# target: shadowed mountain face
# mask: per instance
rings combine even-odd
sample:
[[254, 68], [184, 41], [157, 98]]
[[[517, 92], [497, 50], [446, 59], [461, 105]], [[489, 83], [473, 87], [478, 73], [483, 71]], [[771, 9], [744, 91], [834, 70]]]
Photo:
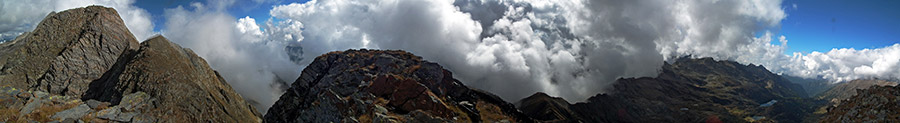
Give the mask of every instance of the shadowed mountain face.
[[[655, 78], [646, 77], [621, 79], [617, 80], [612, 91], [607, 94], [600, 94], [590, 98], [587, 101], [566, 106], [556, 105], [566, 101], [543, 98], [532, 98], [540, 94], [522, 100], [517, 103], [523, 112], [533, 117], [543, 117], [537, 115], [558, 114], [555, 118], [544, 118], [544, 120], [571, 122], [678, 122], [694, 122], [717, 121], [732, 122], [765, 121], [800, 122], [815, 107], [809, 101], [800, 99], [807, 96], [803, 88], [777, 75], [771, 73], [761, 66], [745, 65], [729, 61], [715, 61], [710, 58], [695, 59], [681, 58], [673, 64], [665, 64], [660, 74]], [[537, 103], [551, 108], [531, 108], [534, 103], [529, 104], [520, 102], [543, 102]]]
[[558, 122], [575, 121], [583, 119], [570, 108], [571, 104], [567, 101], [561, 98], [557, 97], [552, 97], [544, 93], [539, 92], [523, 99], [516, 103], [518, 109], [525, 111], [526, 115], [531, 117], [537, 120], [548, 122]]
[[16, 122], [38, 121], [43, 122], [57, 121], [136, 122], [260, 122], [260, 114], [238, 94], [201, 58], [188, 49], [182, 48], [161, 36], [154, 37], [139, 44], [125, 26], [114, 9], [97, 6], [72, 9], [48, 15], [33, 32], [23, 34], [14, 40], [0, 44], [0, 85], [4, 91], [0, 96], [2, 108], [0, 115], [1, 120]]
[[818, 78], [804, 78], [786, 75], [782, 75], [782, 77], [787, 79], [791, 81], [791, 82], [802, 86], [807, 93], [809, 97], [815, 97], [827, 91], [837, 84], [832, 84], [829, 80]]
[[301, 75], [269, 110], [265, 117], [265, 122], [501, 122], [505, 121], [518, 122], [532, 121], [521, 113], [511, 104], [492, 94], [467, 87], [453, 77], [451, 72], [443, 69], [440, 65], [422, 60], [422, 58], [403, 51], [364, 50], [333, 52], [319, 56], [307, 67], [303, 70]]

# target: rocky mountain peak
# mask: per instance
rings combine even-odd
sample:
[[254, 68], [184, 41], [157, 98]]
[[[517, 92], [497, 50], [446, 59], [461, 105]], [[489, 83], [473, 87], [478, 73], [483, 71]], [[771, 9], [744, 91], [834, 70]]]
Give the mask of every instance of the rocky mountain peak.
[[265, 117], [265, 122], [421, 122], [450, 122], [531, 121], [525, 115], [521, 113], [511, 104], [504, 101], [496, 96], [476, 89], [468, 88], [460, 82], [452, 77], [452, 73], [437, 64], [423, 60], [419, 57], [404, 51], [390, 50], [367, 50], [363, 49], [332, 52], [318, 57], [308, 66], [303, 70], [301, 75], [269, 110]]
[[538, 92], [515, 103], [517, 107], [524, 112], [528, 116], [538, 120], [550, 122], [569, 122], [582, 121], [578, 114], [569, 107], [571, 104], [567, 101], [559, 97], [553, 97], [547, 94], [542, 92]]
[[0, 44], [0, 88], [5, 93], [0, 93], [0, 111], [16, 113], [0, 113], [0, 120], [16, 122], [86, 121], [95, 122], [261, 122], [261, 114], [232, 89], [228, 83], [215, 71], [211, 69], [204, 59], [161, 36], [157, 36], [139, 44], [126, 27], [114, 9], [98, 6], [83, 7], [50, 14], [31, 32], [23, 34], [14, 40]]
[[87, 91], [89, 82], [97, 79], [115, 63], [118, 57], [128, 50], [138, 49], [138, 42], [128, 30], [114, 9], [98, 6], [88, 6], [90, 7], [72, 9], [56, 13], [51, 13], [42, 21], [38, 24], [34, 31], [25, 33], [13, 40], [0, 45], [0, 84], [7, 85], [18, 88], [30, 90], [46, 91], [55, 94], [67, 95], [79, 97]]

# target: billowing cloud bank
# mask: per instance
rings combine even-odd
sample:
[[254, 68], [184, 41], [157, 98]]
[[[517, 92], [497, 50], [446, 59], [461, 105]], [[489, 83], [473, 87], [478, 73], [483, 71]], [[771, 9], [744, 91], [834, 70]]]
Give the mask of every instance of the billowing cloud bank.
[[218, 71], [235, 90], [252, 103], [261, 111], [266, 111], [278, 98], [284, 92], [282, 88], [286, 82], [293, 82], [299, 75], [302, 66], [292, 62], [286, 48], [297, 40], [286, 41], [283, 37], [273, 37], [268, 34], [281, 34], [286, 31], [300, 31], [284, 27], [283, 31], [276, 31], [275, 27], [268, 27], [272, 30], [264, 34], [253, 18], [247, 17], [238, 19], [226, 13], [222, 5], [207, 6], [201, 3], [194, 3], [186, 7], [182, 6], [165, 10], [166, 24], [162, 34], [172, 41], [192, 50], [208, 61], [212, 68]]
[[0, 41], [12, 39], [26, 31], [32, 31], [40, 21], [46, 17], [48, 13], [55, 11], [61, 11], [73, 8], [84, 7], [90, 5], [98, 5], [115, 8], [130, 31], [140, 42], [157, 33], [153, 31], [153, 26], [150, 20], [150, 14], [145, 10], [132, 5], [136, 1], [132, 0], [4, 0], [0, 2], [0, 31]]
[[[782, 20], [788, 17], [780, 0], [755, 1], [731, 0], [708, 1], [704, 0], [437, 0], [320, 0], [274, 6], [264, 24], [257, 24], [254, 17], [234, 17], [224, 10], [235, 1], [209, 1], [166, 10], [163, 35], [204, 57], [245, 98], [256, 101], [257, 107], [264, 111], [275, 101], [282, 92], [283, 84], [291, 82], [298, 76], [300, 70], [315, 57], [326, 52], [358, 48], [406, 50], [438, 63], [455, 73], [455, 77], [472, 87], [491, 91], [509, 101], [514, 101], [538, 91], [565, 98], [571, 101], [581, 101], [598, 93], [603, 93], [616, 78], [655, 76], [663, 62], [685, 55], [738, 61], [742, 63], [763, 65], [773, 72], [810, 78], [819, 77], [836, 81], [844, 81], [861, 78], [900, 78], [900, 44], [872, 49], [836, 49], [826, 52], [785, 55], [785, 50], [788, 46], [788, 37], [774, 35]], [[10, 15], [18, 18], [0, 20], [0, 33], [19, 32], [33, 28], [24, 19], [36, 18], [29, 15]], [[7, 1], [3, 1], [4, 16], [12, 12]], [[135, 33], [128, 16], [123, 15], [130, 29]]]
[[899, 45], [876, 49], [836, 49], [827, 53], [814, 52], [809, 54], [784, 55], [788, 40], [785, 36], [775, 36], [770, 30], [780, 29], [780, 22], [787, 17], [779, 0], [761, 1], [712, 1], [694, 0], [670, 1], [568, 0], [564, 1], [544, 0], [454, 0], [414, 1], [392, 0], [366, 1], [332, 0], [315, 0], [305, 3], [296, 3], [277, 6], [269, 12], [272, 16], [301, 27], [301, 35], [299, 40], [307, 59], [326, 52], [351, 48], [403, 49], [439, 63], [454, 71], [457, 77], [471, 86], [491, 91], [509, 100], [516, 100], [538, 91], [564, 97], [569, 100], [579, 101], [603, 91], [617, 78], [630, 77], [655, 76], [663, 61], [686, 55], [739, 61], [743, 63], [764, 65], [773, 72], [805, 77], [821, 77], [837, 81], [871, 77], [898, 78]]
[[504, 1], [459, 0], [415, 1], [399, 1], [391, 0], [369, 1], [324, 0], [278, 6], [270, 11], [275, 18], [299, 22], [303, 27], [301, 44], [306, 54], [317, 54], [350, 48], [403, 49], [444, 65], [456, 73], [457, 77], [471, 86], [491, 91], [509, 100], [515, 100], [539, 91], [578, 101], [601, 92], [618, 77], [655, 76], [664, 60], [683, 55], [690, 54], [728, 59], [766, 61], [770, 59], [789, 59], [783, 55], [783, 46], [770, 44], [772, 35], [768, 33], [762, 37], [754, 37], [758, 32], [778, 25], [786, 16], [780, 6], [781, 1], [755, 2], [733, 1]]

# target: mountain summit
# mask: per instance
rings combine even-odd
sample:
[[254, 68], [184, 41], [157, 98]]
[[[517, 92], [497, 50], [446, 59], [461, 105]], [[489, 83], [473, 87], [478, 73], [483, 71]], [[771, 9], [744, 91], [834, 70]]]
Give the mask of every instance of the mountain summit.
[[452, 77], [452, 73], [435, 63], [428, 62], [419, 57], [404, 51], [367, 50], [363, 49], [327, 53], [318, 57], [307, 67], [303, 70], [301, 75], [269, 110], [265, 117], [265, 122], [503, 122], [530, 121], [532, 120], [520, 112], [513, 105], [490, 93], [468, 87]]
[[260, 122], [260, 114], [238, 94], [229, 85], [218, 73], [210, 68], [206, 61], [195, 54], [190, 49], [182, 48], [161, 36], [154, 37], [139, 44], [126, 27], [114, 9], [98, 6], [90, 6], [49, 14], [32, 32], [24, 33], [14, 40], [0, 44], [0, 88], [4, 91], [0, 94], [1, 104], [0, 120], [13, 122], [88, 121], [103, 122], [107, 121], [124, 122]]

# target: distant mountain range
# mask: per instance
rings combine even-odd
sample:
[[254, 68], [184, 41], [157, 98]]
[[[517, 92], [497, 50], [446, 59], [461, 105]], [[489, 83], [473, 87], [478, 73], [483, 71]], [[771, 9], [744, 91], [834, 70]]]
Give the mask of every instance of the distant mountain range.
[[405, 51], [397, 50], [352, 50], [330, 52], [312, 59], [302, 59], [302, 47], [294, 45], [285, 48], [293, 61], [313, 60], [291, 84], [286, 79], [274, 86], [287, 90], [264, 116], [229, 85], [218, 72], [210, 68], [204, 59], [161, 36], [138, 43], [112, 8], [90, 6], [50, 14], [33, 30], [0, 45], [0, 122], [859, 122], [863, 121], [896, 122], [900, 119], [900, 91], [895, 80], [867, 79], [831, 84], [825, 80], [776, 75], [759, 65], [746, 65], [731, 61], [683, 57], [663, 65], [656, 77], [622, 78], [615, 81], [610, 91], [596, 95], [583, 102], [572, 102], [540, 92], [512, 103], [506, 101], [489, 92], [469, 87], [453, 77], [453, 73], [439, 65]]
[[[807, 116], [803, 114], [810, 114], [815, 107], [806, 105], [810, 102], [801, 98], [808, 96], [802, 87], [768, 71], [763, 66], [745, 65], [729, 61], [716, 61], [710, 58], [693, 59], [689, 58], [679, 58], [673, 64], [665, 63], [658, 77], [626, 78], [617, 80], [613, 86], [613, 90], [605, 94], [599, 94], [590, 98], [585, 102], [581, 102], [562, 107], [547, 108], [565, 111], [574, 111], [561, 114], [577, 114], [571, 117], [559, 117], [542, 120], [561, 120], [565, 122], [705, 122], [709, 121], [726, 122], [744, 122], [767, 121], [800, 122]], [[526, 114], [539, 114], [543, 110], [531, 108], [535, 103], [561, 103], [565, 100], [533, 100], [533, 96], [519, 101], [519, 107]]]

